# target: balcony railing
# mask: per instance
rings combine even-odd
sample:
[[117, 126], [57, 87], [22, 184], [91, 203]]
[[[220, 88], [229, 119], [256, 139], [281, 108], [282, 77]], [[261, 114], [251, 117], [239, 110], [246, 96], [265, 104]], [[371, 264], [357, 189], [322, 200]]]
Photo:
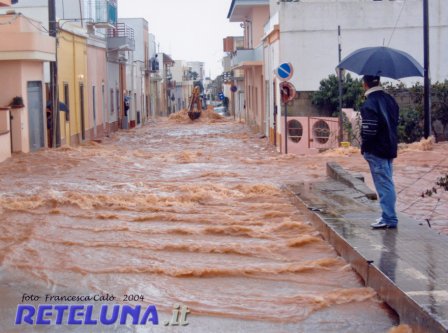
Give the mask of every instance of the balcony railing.
[[135, 30], [123, 23], [118, 23], [114, 29], [108, 29], [107, 38], [107, 45], [109, 50], [116, 50], [131, 51], [135, 50], [135, 42], [134, 31]]
[[241, 66], [245, 63], [256, 62], [262, 61], [263, 57], [263, 50], [261, 45], [260, 47], [259, 47], [255, 49], [247, 49], [237, 50], [234, 56], [232, 57], [231, 62], [231, 66], [232, 68]]
[[135, 39], [134, 29], [128, 26], [124, 23], [117, 23], [114, 29], [110, 29], [109, 28], [107, 37], [126, 37], [131, 39]]

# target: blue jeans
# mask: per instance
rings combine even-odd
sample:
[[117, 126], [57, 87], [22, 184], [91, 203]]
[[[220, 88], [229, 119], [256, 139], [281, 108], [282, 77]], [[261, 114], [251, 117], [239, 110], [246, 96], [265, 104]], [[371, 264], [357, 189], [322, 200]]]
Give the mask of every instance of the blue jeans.
[[395, 187], [393, 181], [393, 160], [381, 158], [369, 153], [364, 152], [364, 159], [368, 162], [376, 190], [379, 196], [379, 200], [382, 211], [382, 219], [388, 226], [397, 226], [398, 220], [395, 209], [396, 197]]

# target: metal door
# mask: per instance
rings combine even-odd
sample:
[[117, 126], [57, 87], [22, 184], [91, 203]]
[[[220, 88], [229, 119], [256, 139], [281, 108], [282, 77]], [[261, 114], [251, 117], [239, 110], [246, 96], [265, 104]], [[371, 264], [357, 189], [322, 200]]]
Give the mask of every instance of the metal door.
[[338, 147], [338, 137], [339, 125], [338, 118], [334, 117], [308, 117], [308, 128], [309, 148], [323, 149], [334, 148]]
[[33, 151], [39, 150], [45, 146], [44, 135], [44, 119], [43, 106], [42, 85], [42, 81], [29, 81], [27, 84], [28, 113], [29, 113], [29, 126], [30, 146], [30, 150]]

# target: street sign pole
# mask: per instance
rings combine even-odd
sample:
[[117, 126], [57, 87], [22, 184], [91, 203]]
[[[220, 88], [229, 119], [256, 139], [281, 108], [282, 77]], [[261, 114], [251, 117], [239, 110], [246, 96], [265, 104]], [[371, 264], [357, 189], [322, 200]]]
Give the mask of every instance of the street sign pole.
[[287, 111], [288, 113], [287, 103], [293, 100], [296, 95], [296, 89], [293, 84], [287, 81], [291, 78], [294, 72], [292, 64], [288, 63], [283, 63], [274, 71], [279, 80], [281, 80], [280, 87], [280, 92], [281, 100], [284, 106], [284, 127], [285, 149], [285, 154], [289, 153], [288, 152], [288, 141], [287, 143], [288, 135], [288, 118]]
[[288, 152], [288, 141], [287, 143], [288, 135], [288, 111], [287, 104], [295, 98], [296, 94], [296, 89], [292, 83], [284, 81], [280, 85], [281, 100], [282, 100], [284, 107], [284, 125], [285, 149], [285, 154], [289, 153]]
[[[342, 84], [342, 69], [338, 67], [338, 80], [339, 100], [339, 136], [338, 134], [340, 144], [343, 140], [343, 123], [342, 102], [342, 95], [343, 91]], [[341, 28], [339, 24], [338, 29], [338, 50], [339, 64], [341, 61], [341, 54], [342, 50], [341, 43]]]
[[287, 110], [287, 103], [288, 102], [284, 103], [284, 109], [285, 115], [284, 113], [285, 127], [284, 135], [285, 137], [285, 154], [288, 154], [288, 141], [287, 143], [288, 135], [288, 127]]
[[430, 70], [429, 39], [429, 17], [428, 0], [423, 0], [423, 23], [424, 45], [424, 137], [427, 139], [431, 134], [431, 106], [430, 99], [431, 91]]

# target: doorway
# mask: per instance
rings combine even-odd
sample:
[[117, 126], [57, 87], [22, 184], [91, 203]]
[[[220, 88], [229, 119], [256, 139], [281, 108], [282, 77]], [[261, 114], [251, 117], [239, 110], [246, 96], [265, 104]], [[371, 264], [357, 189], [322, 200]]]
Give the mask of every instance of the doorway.
[[43, 99], [42, 92], [42, 81], [29, 81], [27, 84], [27, 95], [28, 103], [29, 123], [30, 147], [30, 151], [35, 151], [45, 147], [44, 124]]

